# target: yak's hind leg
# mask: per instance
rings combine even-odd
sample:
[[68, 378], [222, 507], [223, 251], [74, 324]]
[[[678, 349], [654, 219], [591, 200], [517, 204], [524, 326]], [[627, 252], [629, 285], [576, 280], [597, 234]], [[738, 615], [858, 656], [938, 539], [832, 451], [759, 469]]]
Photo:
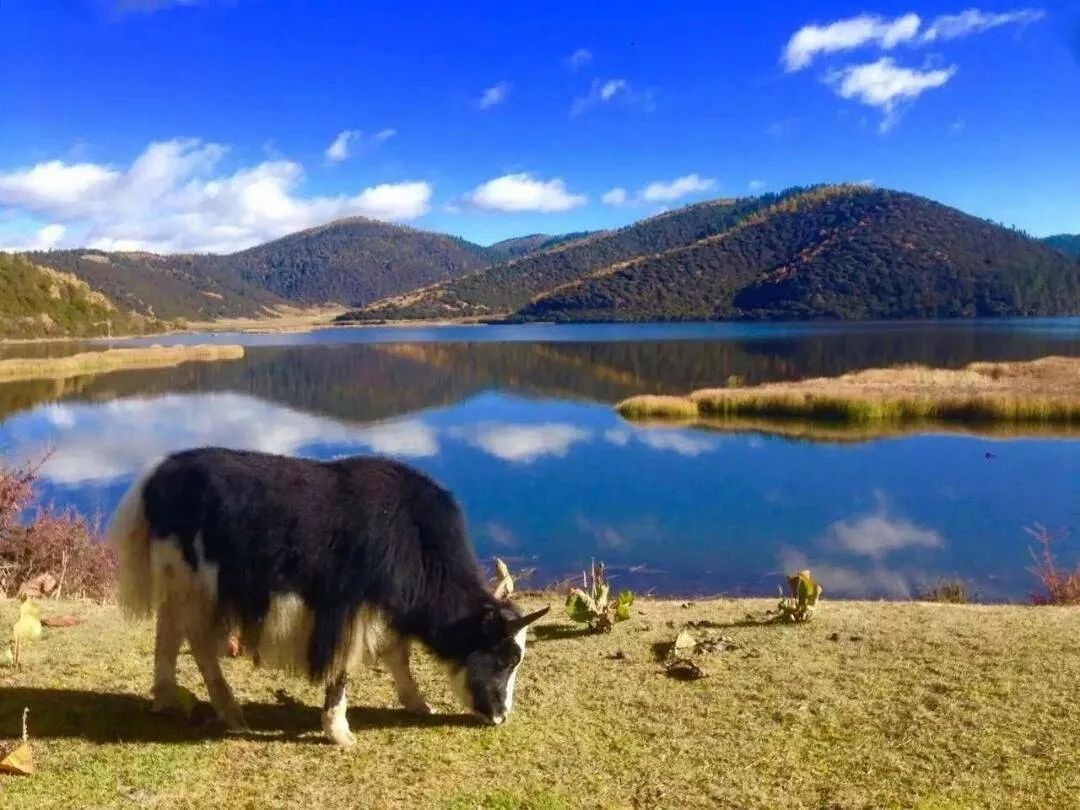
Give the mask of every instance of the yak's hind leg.
[[322, 716], [322, 723], [324, 731], [330, 740], [338, 745], [347, 747], [355, 744], [356, 740], [349, 727], [347, 716], [347, 704], [346, 693], [347, 675], [343, 672], [329, 679], [326, 687], [324, 704]]
[[415, 714], [431, 714], [432, 710], [425, 701], [411, 673], [409, 664], [410, 650], [410, 641], [402, 639], [396, 641], [383, 652], [382, 660], [392, 675], [399, 700], [406, 710]]
[[174, 713], [183, 714], [184, 707], [179, 695], [176, 677], [177, 659], [184, 637], [182, 622], [182, 617], [178, 614], [176, 600], [170, 596], [164, 600], [158, 609], [156, 628], [152, 712], [170, 714]]

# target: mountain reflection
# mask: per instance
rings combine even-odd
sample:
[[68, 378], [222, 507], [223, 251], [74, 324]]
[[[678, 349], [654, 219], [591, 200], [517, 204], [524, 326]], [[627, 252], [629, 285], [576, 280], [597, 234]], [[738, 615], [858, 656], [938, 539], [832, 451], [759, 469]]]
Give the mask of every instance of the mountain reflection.
[[590, 342], [352, 343], [249, 347], [244, 360], [210, 364], [189, 364], [170, 369], [121, 372], [56, 380], [0, 384], [0, 417], [51, 401], [103, 401], [126, 396], [177, 393], [235, 392], [283, 404], [309, 413], [358, 422], [380, 421], [431, 408], [447, 406], [485, 390], [500, 390], [530, 396], [608, 403], [639, 393], [678, 393], [723, 382], [734, 376], [746, 384], [840, 374], [863, 368], [912, 363], [954, 368], [978, 360], [1023, 360], [1054, 354], [1080, 355], [1080, 324], [1056, 330], [1019, 327], [1004, 323], [999, 327], [951, 325], [865, 327], [857, 330], [790, 330], [777, 338], [775, 330], [763, 329], [760, 337], [717, 340], [618, 341]]

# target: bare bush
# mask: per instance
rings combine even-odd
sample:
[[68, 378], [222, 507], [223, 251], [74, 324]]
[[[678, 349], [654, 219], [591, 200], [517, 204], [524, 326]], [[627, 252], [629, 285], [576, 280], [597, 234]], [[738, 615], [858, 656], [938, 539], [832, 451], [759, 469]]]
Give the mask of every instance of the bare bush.
[[[38, 466], [29, 465], [15, 469], [0, 465], [0, 596], [12, 597], [29, 587], [39, 591], [33, 595], [57, 598], [63, 596], [104, 600], [112, 593], [116, 575], [116, 559], [113, 549], [102, 541], [99, 520], [89, 520], [72, 509], [58, 510], [51, 505], [35, 505]], [[25, 519], [31, 508], [34, 514]]]
[[1024, 530], [1036, 540], [1038, 547], [1029, 549], [1034, 561], [1031, 571], [1040, 581], [1045, 592], [1032, 594], [1032, 599], [1036, 604], [1055, 605], [1080, 605], [1080, 564], [1073, 571], [1060, 568], [1051, 548], [1051, 544], [1065, 539], [1069, 533], [1063, 529], [1053, 534], [1040, 524], [1029, 527]]

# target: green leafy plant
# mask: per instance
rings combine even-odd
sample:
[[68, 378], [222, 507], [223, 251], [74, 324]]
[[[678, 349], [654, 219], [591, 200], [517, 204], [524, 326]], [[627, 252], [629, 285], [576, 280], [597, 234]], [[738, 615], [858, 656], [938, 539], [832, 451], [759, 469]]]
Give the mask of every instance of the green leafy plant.
[[576, 622], [586, 624], [595, 632], [609, 632], [616, 622], [623, 621], [630, 618], [630, 608], [634, 601], [634, 593], [630, 591], [621, 591], [613, 600], [605, 574], [604, 564], [593, 562], [591, 566], [591, 577], [589, 572], [583, 572], [583, 588], [571, 588], [566, 603], [566, 612], [570, 619]]
[[809, 570], [804, 570], [787, 578], [790, 595], [785, 597], [781, 589], [781, 599], [778, 607], [779, 613], [778, 620], [788, 622], [804, 622], [810, 619], [814, 609], [823, 592], [821, 585], [813, 580]]

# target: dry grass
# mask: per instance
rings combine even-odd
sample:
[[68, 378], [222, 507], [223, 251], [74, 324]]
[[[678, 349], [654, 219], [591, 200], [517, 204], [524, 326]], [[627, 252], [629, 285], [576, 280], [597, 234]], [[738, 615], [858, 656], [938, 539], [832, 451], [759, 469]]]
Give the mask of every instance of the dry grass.
[[617, 410], [629, 419], [687, 418], [796, 420], [855, 425], [896, 425], [940, 422], [1080, 425], [1080, 358], [1049, 357], [1034, 361], [1010, 363], [974, 363], [960, 370], [907, 367], [865, 370], [835, 378], [810, 379], [797, 382], [698, 390], [683, 398], [639, 396], [618, 403]]
[[108, 349], [96, 352], [86, 352], [68, 356], [49, 358], [13, 358], [0, 360], [0, 382], [39, 379], [60, 379], [82, 375], [105, 373], [122, 370], [171, 367], [187, 362], [203, 362], [241, 359], [245, 354], [241, 345], [228, 345], [162, 346], [156, 345], [143, 348]]
[[[504, 728], [479, 727], [457, 716], [443, 678], [423, 659], [417, 676], [442, 715], [420, 721], [396, 709], [388, 675], [358, 677], [351, 688], [350, 718], [360, 742], [344, 752], [324, 744], [318, 729], [317, 690], [231, 659], [225, 665], [255, 731], [250, 737], [214, 738], [181, 721], [153, 718], [146, 711], [153, 643], [150, 624], [125, 625], [114, 608], [75, 603], [48, 609], [81, 614], [87, 621], [26, 648], [24, 672], [0, 669], [0, 737], [17, 734], [22, 708], [27, 705], [41, 772], [27, 779], [0, 778], [4, 807], [296, 807], [553, 808], [562, 807], [877, 808], [1073, 807], [1080, 788], [1080, 728], [1075, 721], [1075, 684], [1080, 683], [1080, 612], [1076, 608], [827, 602], [806, 626], [764, 626], [745, 621], [748, 613], [760, 614], [772, 601], [706, 601], [682, 609], [677, 603], [641, 600], [630, 619], [605, 636], [585, 636], [555, 619], [538, 625], [519, 679], [516, 712]], [[687, 683], [666, 678], [654, 655], [688, 620], [715, 622], [739, 647], [702, 659], [709, 678]], [[185, 653], [180, 679], [203, 695], [193, 663]], [[0, 625], [14, 619], [16, 605], [0, 602]]]

